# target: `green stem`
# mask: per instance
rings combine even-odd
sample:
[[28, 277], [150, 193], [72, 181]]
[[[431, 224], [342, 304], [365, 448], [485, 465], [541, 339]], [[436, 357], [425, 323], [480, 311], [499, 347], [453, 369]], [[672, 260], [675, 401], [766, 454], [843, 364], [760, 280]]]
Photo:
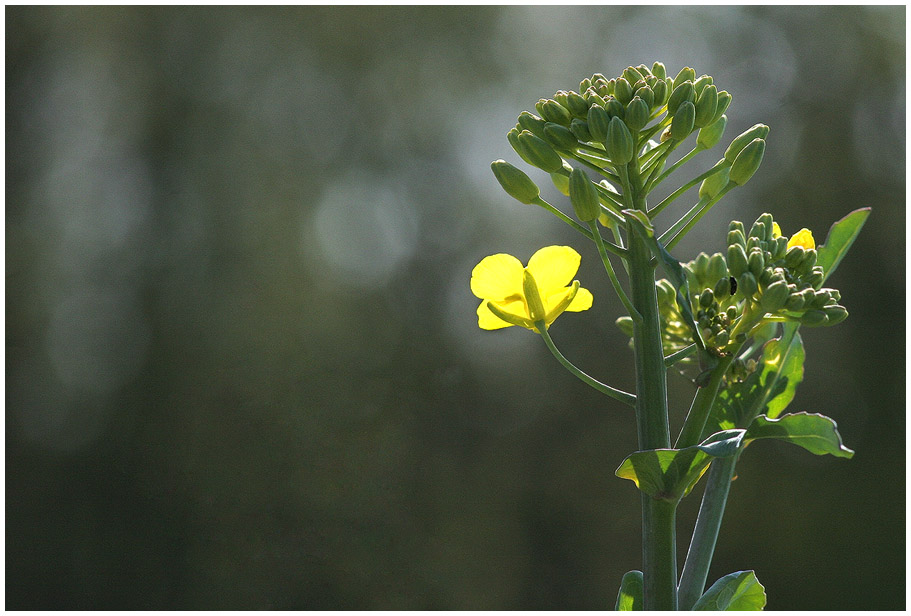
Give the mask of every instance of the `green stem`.
[[706, 487], [677, 591], [679, 610], [691, 610], [703, 593], [717, 540], [738, 456], [716, 459], [711, 463]]
[[614, 289], [630, 316], [634, 321], [641, 320], [641, 316], [631, 302], [620, 283], [615, 273], [604, 245], [604, 241], [598, 228], [596, 221], [590, 221], [589, 225], [591, 232], [595, 239], [603, 263], [612, 285]]
[[734, 359], [733, 353], [721, 359], [713, 369], [709, 381], [705, 386], [698, 389], [675, 445], [675, 450], [699, 444], [709, 414], [717, 396], [725, 374]]
[[653, 219], [666, 207], [677, 198], [699, 183], [703, 181], [715, 173], [720, 171], [729, 164], [722, 160], [710, 169], [695, 178], [672, 193], [653, 208], [648, 211], [649, 217]]
[[697, 154], [705, 149], [698, 145], [669, 167], [652, 182], [648, 185], [650, 189], [652, 188], [661, 182], [674, 172], [674, 171], [694, 157]]
[[670, 367], [679, 361], [693, 354], [698, 349], [697, 345], [693, 343], [674, 353], [665, 357], [665, 366]]
[[[596, 241], [590, 231], [586, 229], [548, 202], [539, 197], [533, 202], [537, 205], [550, 212], [577, 231], [592, 241]], [[627, 253], [626, 249], [620, 247], [610, 242], [602, 240], [605, 246], [605, 249], [621, 257], [625, 258]]]
[[[628, 259], [632, 303], [643, 319], [638, 323], [634, 322], [634, 346], [637, 393], [636, 413], [640, 449], [667, 449], [670, 444], [667, 408], [666, 370], [661, 335], [654, 269], [651, 263], [650, 249], [641, 236], [628, 228]], [[643, 564], [645, 609], [676, 610], [676, 548], [674, 540], [675, 504], [643, 496]], [[646, 206], [638, 164], [634, 159], [621, 174], [628, 204], [645, 212]]]
[[635, 407], [636, 399], [634, 395], [612, 387], [600, 382], [583, 372], [569, 361], [557, 348], [549, 334], [546, 326], [543, 321], [535, 322], [535, 327], [544, 340], [548, 348], [554, 356], [567, 370], [585, 383], [604, 394], [627, 405]]
[[[676, 232], [666, 243], [666, 250], [671, 250], [716, 203], [729, 191], [738, 185], [730, 181], [722, 190], [709, 200], [700, 199], [699, 203], [704, 203], [701, 208], [687, 221], [683, 228]], [[682, 221], [691, 215], [689, 212], [680, 220]], [[661, 236], [666, 236], [667, 232]]]

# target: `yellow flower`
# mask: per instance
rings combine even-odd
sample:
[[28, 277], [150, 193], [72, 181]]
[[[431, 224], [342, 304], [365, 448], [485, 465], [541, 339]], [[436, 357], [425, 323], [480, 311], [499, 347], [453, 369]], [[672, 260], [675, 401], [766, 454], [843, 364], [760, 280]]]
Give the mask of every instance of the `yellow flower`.
[[787, 248], [789, 249], [794, 246], [800, 246], [806, 250], [815, 249], [816, 245], [811, 231], [807, 228], [803, 228], [792, 236], [788, 242]]
[[782, 234], [781, 229], [777, 222], [773, 222], [772, 234], [772, 238], [775, 239], [781, 236]]
[[486, 257], [473, 269], [470, 285], [473, 293], [482, 300], [477, 311], [479, 327], [486, 330], [494, 330], [516, 325], [535, 331], [535, 322], [543, 320], [548, 327], [563, 311], [581, 311], [589, 309], [593, 302], [592, 294], [573, 279], [578, 270], [581, 258], [574, 249], [564, 246], [549, 246], [539, 250], [531, 257], [526, 268], [516, 257], [506, 254], [498, 254]]

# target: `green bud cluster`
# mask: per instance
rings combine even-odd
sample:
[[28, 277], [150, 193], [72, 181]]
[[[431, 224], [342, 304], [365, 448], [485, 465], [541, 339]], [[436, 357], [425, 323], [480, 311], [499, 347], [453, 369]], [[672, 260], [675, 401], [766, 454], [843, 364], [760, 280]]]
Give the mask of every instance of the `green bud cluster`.
[[821, 266], [816, 265], [817, 253], [815, 249], [806, 250], [799, 246], [787, 247], [788, 241], [786, 237], [773, 237], [774, 220], [770, 214], [764, 213], [755, 221], [746, 236], [743, 224], [738, 221], [731, 222], [728, 234], [727, 260], [730, 276], [736, 281], [737, 295], [756, 303], [766, 313], [787, 315], [808, 326], [833, 325], [847, 318], [847, 311], [838, 303], [841, 297], [837, 289], [821, 288], [825, 273]]
[[692, 309], [704, 341], [711, 347], [724, 348], [731, 340], [732, 333], [742, 313], [732, 286], [725, 257], [720, 252], [710, 256], [701, 252], [695, 259], [682, 265], [686, 274], [691, 297]]

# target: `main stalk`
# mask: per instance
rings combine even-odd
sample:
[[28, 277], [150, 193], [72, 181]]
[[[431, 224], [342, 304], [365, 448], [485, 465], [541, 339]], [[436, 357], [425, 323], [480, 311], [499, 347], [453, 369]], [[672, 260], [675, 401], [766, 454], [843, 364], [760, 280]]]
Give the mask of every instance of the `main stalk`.
[[[654, 270], [651, 253], [643, 238], [629, 228], [629, 266], [631, 301], [641, 318], [634, 321], [634, 344], [637, 398], [636, 411], [640, 450], [670, 448], [667, 405], [666, 372], [661, 335]], [[644, 602], [646, 610], [675, 610], [677, 606], [677, 575], [675, 530], [676, 502], [658, 499], [642, 494]], [[646, 203], [637, 161], [634, 159], [627, 167], [629, 188], [633, 207], [646, 211]]]

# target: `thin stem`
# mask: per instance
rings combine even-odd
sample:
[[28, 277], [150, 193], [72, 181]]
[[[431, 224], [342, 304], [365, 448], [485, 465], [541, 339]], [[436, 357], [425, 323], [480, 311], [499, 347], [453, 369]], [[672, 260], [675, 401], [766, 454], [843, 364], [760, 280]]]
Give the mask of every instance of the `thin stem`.
[[620, 283], [615, 273], [605, 248], [603, 239], [595, 221], [591, 221], [589, 224], [590, 229], [595, 240], [603, 263], [612, 285], [619, 298], [629, 314], [634, 321], [641, 320], [641, 316], [631, 302]]
[[[583, 227], [551, 204], [539, 197], [533, 202], [536, 204], [555, 215], [561, 220], [592, 241], [596, 241], [589, 230]], [[627, 250], [609, 242], [602, 240], [607, 250], [625, 259]]]
[[697, 391], [674, 448], [679, 449], [699, 444], [709, 414], [717, 396], [725, 374], [734, 359], [734, 355], [730, 355], [721, 359], [714, 368], [708, 383], [704, 387], [700, 387]]
[[648, 211], [649, 217], [653, 219], [666, 207], [677, 198], [699, 183], [703, 181], [715, 173], [720, 171], [729, 164], [722, 160], [710, 169], [695, 178], [675, 191]]
[[669, 167], [650, 184], [648, 188], [652, 188], [661, 182], [674, 172], [674, 171], [694, 157], [697, 154], [705, 149], [697, 144], [694, 148]]
[[691, 610], [703, 593], [722, 521], [738, 455], [715, 459], [710, 466], [706, 488], [703, 497], [677, 592], [679, 610]]
[[674, 353], [665, 357], [665, 366], [670, 367], [681, 360], [692, 355], [697, 349], [697, 344], [693, 343]]
[[617, 175], [600, 166], [588, 159], [594, 159], [597, 161], [609, 164], [610, 161], [601, 157], [585, 153], [575, 152], [577, 153], [569, 153], [569, 156], [575, 160], [587, 166], [610, 181], [617, 183], [619, 179]]
[[600, 382], [583, 372], [569, 361], [557, 348], [549, 334], [546, 326], [543, 321], [539, 321], [534, 324], [537, 330], [544, 340], [548, 348], [557, 360], [571, 373], [585, 383], [602, 393], [612, 398], [635, 408], [637, 396], [612, 387]]
[[[666, 249], [671, 250], [693, 227], [723, 196], [738, 185], [730, 181], [726, 187], [710, 199], [706, 201], [699, 211], [691, 218], [686, 223], [676, 234], [667, 241]], [[700, 199], [701, 204], [705, 199]]]

